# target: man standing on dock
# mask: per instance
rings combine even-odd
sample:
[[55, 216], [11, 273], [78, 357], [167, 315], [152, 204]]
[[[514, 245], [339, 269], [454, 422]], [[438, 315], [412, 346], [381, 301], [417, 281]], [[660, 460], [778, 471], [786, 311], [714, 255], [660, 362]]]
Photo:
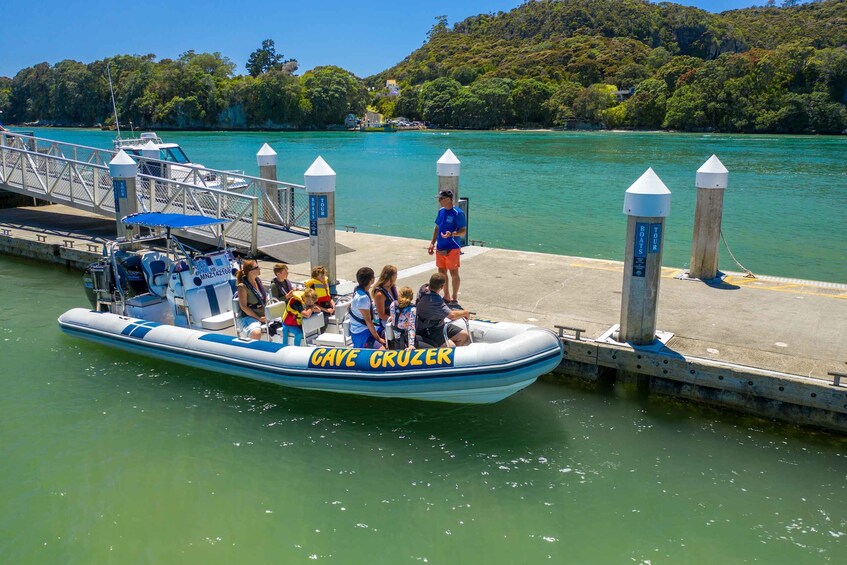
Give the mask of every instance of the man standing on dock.
[[[461, 209], [454, 207], [452, 190], [441, 190], [437, 197], [441, 206], [436, 217], [431, 243], [428, 248], [429, 255], [436, 254], [436, 266], [439, 272], [446, 275], [449, 270], [450, 280], [444, 286], [444, 300], [450, 306], [457, 306], [460, 281], [459, 269], [460, 265], [461, 246], [454, 237], [466, 234], [466, 221], [465, 216]], [[452, 282], [452, 296], [450, 290], [450, 282]]]

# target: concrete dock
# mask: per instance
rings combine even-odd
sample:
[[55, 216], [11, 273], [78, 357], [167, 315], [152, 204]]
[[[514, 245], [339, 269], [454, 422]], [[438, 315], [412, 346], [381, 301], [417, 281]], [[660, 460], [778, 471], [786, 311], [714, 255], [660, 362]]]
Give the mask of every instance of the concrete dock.
[[[623, 262], [590, 259], [481, 247], [467, 247], [462, 258], [460, 303], [479, 318], [529, 323], [552, 329], [556, 325], [569, 327], [564, 338], [566, 357], [560, 369], [563, 376], [592, 381], [641, 375], [652, 391], [724, 406], [749, 413], [847, 433], [847, 381], [835, 385], [831, 373], [847, 373], [847, 284], [782, 279], [773, 277], [748, 278], [731, 272], [719, 286], [677, 278], [684, 270], [663, 267], [658, 310], [658, 330], [670, 339], [661, 347], [637, 348], [600, 338], [620, 319]], [[114, 233], [114, 221], [60, 206], [0, 210], [0, 252], [62, 263], [77, 268], [100, 256], [98, 242]], [[399, 268], [399, 285], [417, 289], [435, 271], [433, 258], [427, 254], [428, 240], [337, 231], [337, 243], [349, 251], [337, 256], [338, 278], [353, 279], [357, 268], [370, 265], [377, 273], [385, 263]], [[291, 279], [297, 281], [309, 278], [309, 259], [301, 255], [288, 258]], [[271, 279], [273, 262], [262, 262], [264, 280]], [[584, 330], [578, 338], [573, 328]]]

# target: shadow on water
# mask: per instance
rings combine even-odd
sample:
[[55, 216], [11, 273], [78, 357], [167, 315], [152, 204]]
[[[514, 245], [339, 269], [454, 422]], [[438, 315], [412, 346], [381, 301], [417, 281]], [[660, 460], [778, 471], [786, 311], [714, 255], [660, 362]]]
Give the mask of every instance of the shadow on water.
[[137, 355], [126, 354], [101, 345], [79, 342], [65, 335], [68, 344], [77, 343], [81, 351], [90, 351], [92, 362], [106, 366], [125, 365], [127, 370], [109, 372], [109, 378], [119, 378], [122, 389], [132, 381], [142, 388], [133, 392], [201, 400], [213, 399], [219, 401], [212, 409], [216, 418], [222, 414], [221, 409], [235, 409], [239, 419], [238, 426], [257, 430], [277, 425], [294, 425], [301, 422], [320, 422], [323, 429], [342, 428], [347, 433], [439, 439], [454, 444], [472, 444], [477, 448], [488, 446], [500, 451], [519, 451], [555, 445], [558, 451], [567, 445], [568, 432], [561, 426], [561, 407], [556, 397], [569, 394], [566, 388], [551, 388], [538, 384], [497, 403], [485, 405], [459, 404], [373, 397], [296, 389], [173, 364]]

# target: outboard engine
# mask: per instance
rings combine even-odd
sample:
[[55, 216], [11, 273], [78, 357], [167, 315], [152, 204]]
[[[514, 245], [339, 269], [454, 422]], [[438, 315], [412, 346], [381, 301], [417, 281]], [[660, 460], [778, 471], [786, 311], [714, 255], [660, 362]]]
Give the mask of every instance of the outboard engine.
[[[86, 295], [93, 309], [97, 307], [98, 300], [102, 302], [111, 302], [115, 298], [118, 288], [111, 260], [107, 257], [102, 259], [88, 266], [83, 272], [83, 283]], [[116, 255], [120, 287], [125, 297], [130, 298], [148, 292], [148, 287], [142, 269], [140, 256], [120, 251]]]

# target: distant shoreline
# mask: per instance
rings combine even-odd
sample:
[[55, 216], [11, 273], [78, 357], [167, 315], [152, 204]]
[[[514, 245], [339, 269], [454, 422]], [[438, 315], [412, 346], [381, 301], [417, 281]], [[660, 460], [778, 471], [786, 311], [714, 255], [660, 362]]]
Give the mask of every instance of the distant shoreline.
[[[409, 131], [437, 132], [441, 133], [454, 132], [506, 132], [539, 133], [573, 132], [588, 133], [594, 132], [625, 133], [714, 134], [737, 135], [770, 135], [791, 137], [796, 136], [810, 136], [837, 137], [847, 135], [847, 130], [837, 134], [801, 133], [727, 132], [707, 129], [686, 131], [680, 130], [607, 128], [564, 128], [560, 127], [546, 128], [526, 128], [510, 127], [508, 128], [474, 129], [464, 128], [441, 128], [413, 129]], [[149, 128], [136, 128], [132, 131], [136, 133], [145, 131], [192, 132], [250, 132], [265, 133], [269, 132], [296, 133], [336, 133], [353, 134], [362, 132], [343, 129], [275, 128], [225, 128], [221, 127], [199, 128], [177, 128], [165, 126], [157, 126]], [[60, 125], [47, 124], [31, 125], [3, 124], [7, 128], [15, 128], [21, 130], [28, 128], [96, 130], [117, 133], [114, 129], [108, 130], [98, 126]], [[121, 129], [123, 134], [128, 133], [130, 129]], [[399, 133], [406, 130], [397, 129], [395, 133]]]

